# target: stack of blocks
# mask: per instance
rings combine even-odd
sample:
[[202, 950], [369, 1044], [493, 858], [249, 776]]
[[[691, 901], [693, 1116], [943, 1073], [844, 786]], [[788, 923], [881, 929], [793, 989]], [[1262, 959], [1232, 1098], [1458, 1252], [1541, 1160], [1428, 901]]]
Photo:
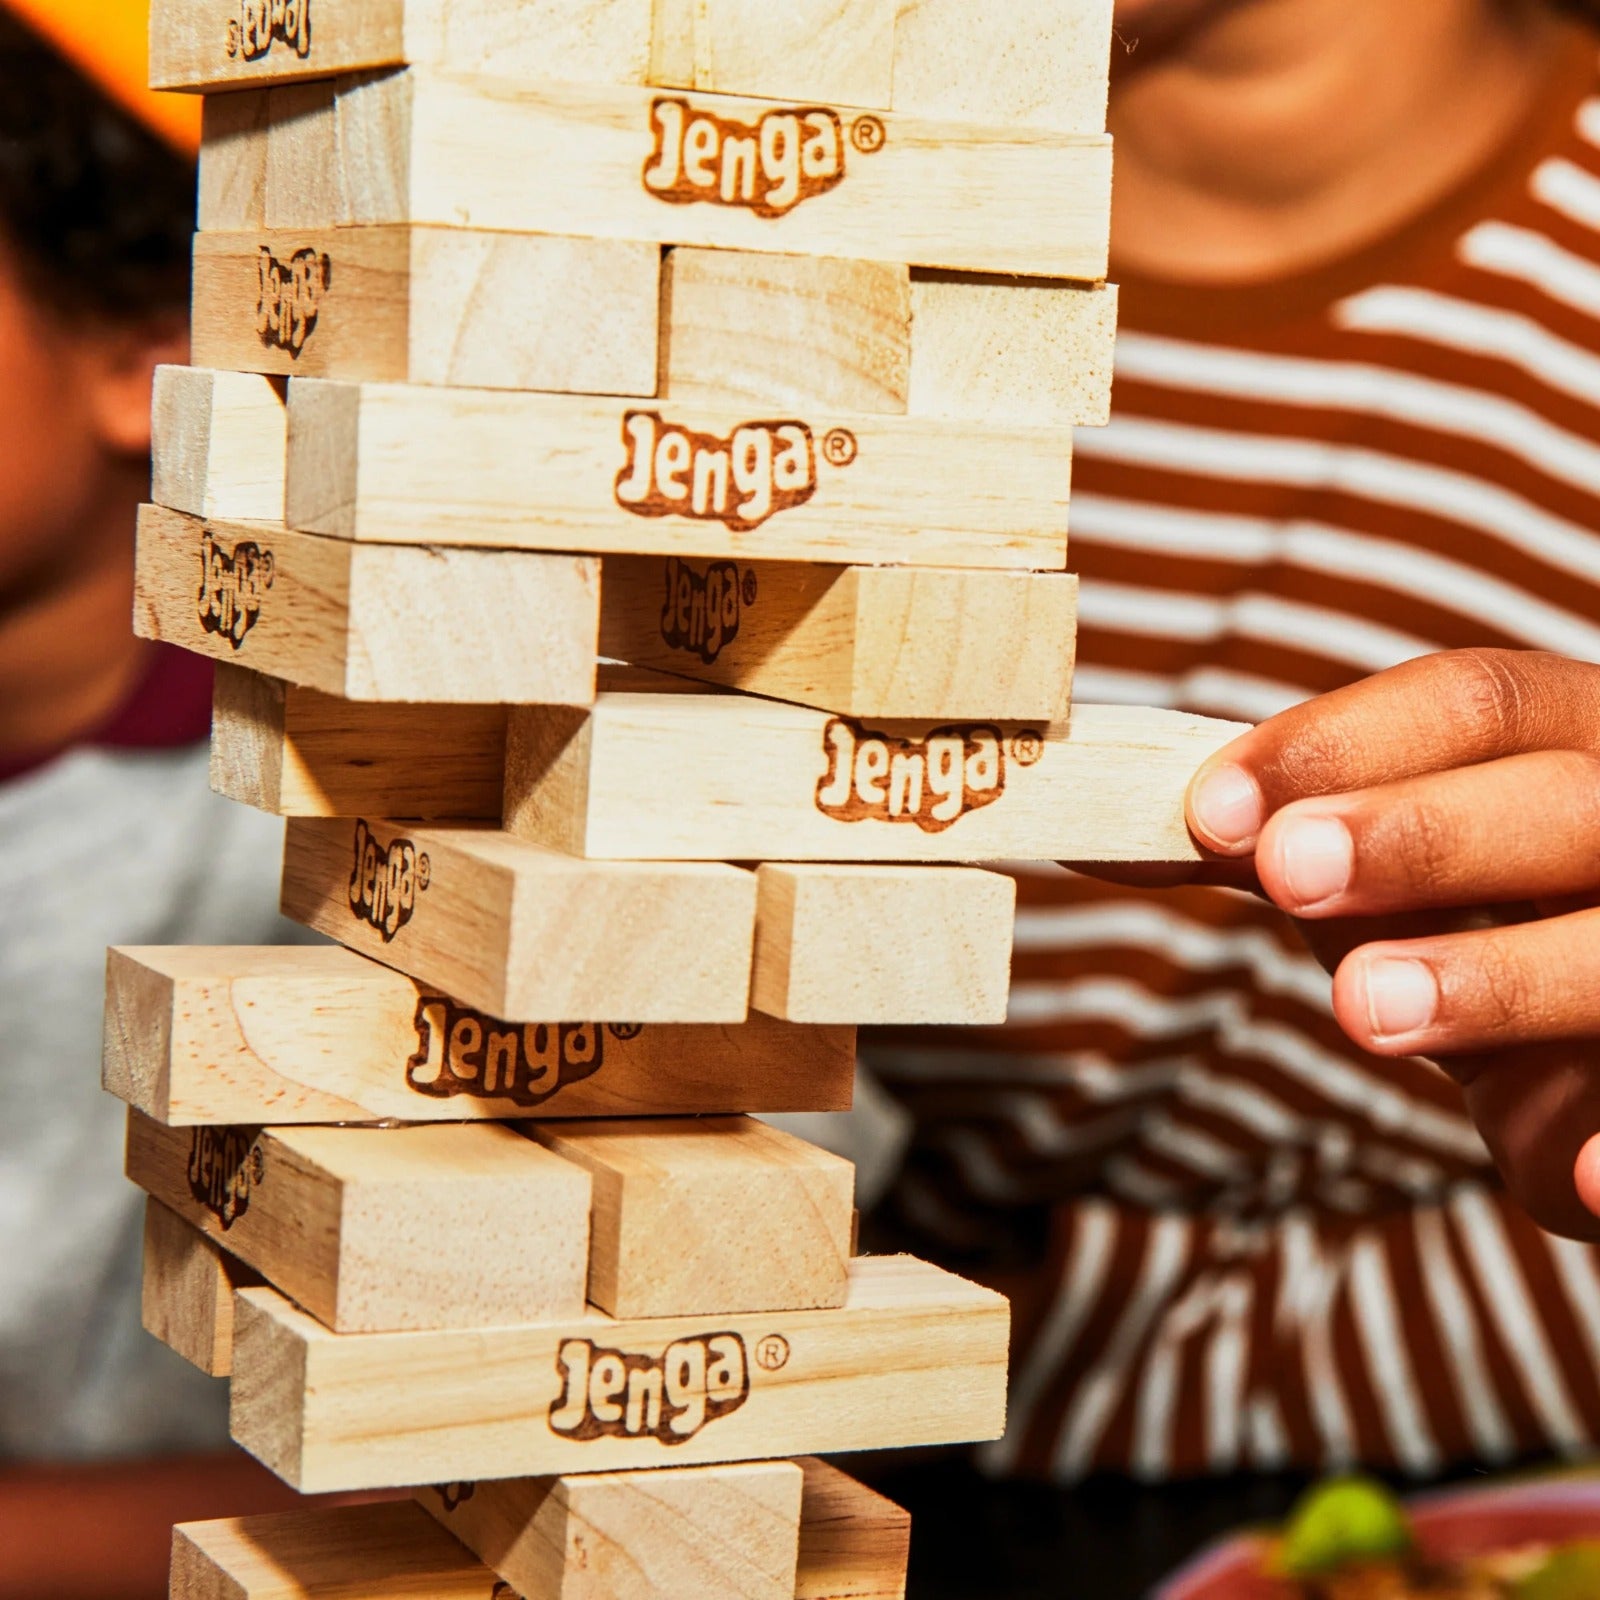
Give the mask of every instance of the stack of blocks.
[[128, 1173], [148, 1194], [145, 1323], [179, 1352], [230, 1383], [233, 1437], [304, 1492], [417, 1488], [413, 1499], [179, 1528], [171, 1591], [182, 1600], [522, 1596], [529, 1600], [863, 1600], [904, 1594], [905, 1516], [817, 1455], [993, 1438], [1003, 1431], [1008, 1315], [1004, 1299], [914, 1259], [854, 1258], [851, 1167], [755, 1117], [849, 1106], [857, 1023], [994, 1023], [1005, 1016], [1015, 883], [971, 860], [1187, 860], [1183, 785], [1232, 727], [1153, 710], [1069, 706], [1077, 587], [1065, 569], [1071, 427], [1106, 420], [1116, 299], [1105, 279], [1111, 162], [1104, 120], [1111, 0], [156, 0], [151, 48], [156, 85], [206, 93], [192, 366], [158, 375], [153, 501], [139, 523], [137, 630], [218, 661], [211, 773], [220, 793], [288, 817], [283, 909], [338, 943], [291, 949], [117, 949], [109, 964], [105, 1083], [130, 1104]]

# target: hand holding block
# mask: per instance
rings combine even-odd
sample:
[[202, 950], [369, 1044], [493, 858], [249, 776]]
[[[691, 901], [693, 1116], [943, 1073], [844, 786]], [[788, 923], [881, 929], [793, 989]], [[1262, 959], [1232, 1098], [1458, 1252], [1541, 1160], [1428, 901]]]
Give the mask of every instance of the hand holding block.
[[803, 1479], [800, 1466], [787, 1462], [762, 1463], [483, 1482], [417, 1490], [416, 1499], [447, 1530], [504, 1578], [526, 1600], [653, 1600], [670, 1595], [700, 1600], [795, 1600]]
[[1184, 791], [1201, 762], [1245, 729], [1198, 716], [1140, 708], [1075, 706], [1066, 724], [866, 722], [742, 695], [604, 691], [589, 711], [518, 707], [508, 724], [506, 830], [583, 857], [666, 860], [971, 861], [1017, 859], [1085, 861], [1190, 861], [1200, 857], [1183, 818]]
[[285, 383], [253, 372], [210, 371], [199, 367], [160, 366], [156, 369], [152, 403], [152, 495], [158, 504], [199, 517], [282, 522], [284, 517], [287, 432]]
[[594, 1183], [588, 1293], [591, 1303], [618, 1318], [669, 1317], [836, 1307], [843, 1303], [847, 1289], [855, 1173], [850, 1163], [756, 1120], [745, 1118], [528, 1124], [525, 1130], [543, 1146], [590, 1172]]
[[[129, 1178], [188, 1223], [203, 1230], [328, 1325], [344, 1331], [459, 1328], [570, 1317], [583, 1307], [591, 1187], [587, 1174], [496, 1125], [395, 1128], [168, 1128], [130, 1110], [126, 1167]], [[505, 1220], [519, 1219], [510, 1237]]]
[[756, 1014], [737, 1026], [505, 1023], [444, 998], [393, 969], [336, 947], [113, 948], [108, 957], [103, 1081], [107, 1090], [166, 1125], [484, 1120], [526, 1116], [535, 1109], [541, 1118], [848, 1110], [853, 1093], [854, 1029], [787, 1024]]
[[483, 1329], [474, 1333], [333, 1334], [269, 1288], [240, 1291], [231, 1420], [234, 1439], [302, 1492], [690, 1465], [994, 1438], [1004, 1429], [1009, 1310], [1004, 1298], [914, 1259], [882, 1257], [855, 1260], [846, 1305], [830, 1310], [617, 1322], [595, 1311], [568, 1324]]
[[814, 1023], [990, 1025], [1004, 1022], [1007, 1010], [1016, 890], [1014, 880], [995, 873], [963, 868], [768, 864], [758, 868], [758, 909], [751, 1005], [758, 1011], [793, 1021]]
[[433, 549], [410, 546], [357, 546], [260, 523], [211, 523], [149, 505], [139, 517], [134, 632], [353, 700], [491, 703], [522, 700], [585, 704], [592, 698], [599, 619], [599, 562], [589, 558], [523, 552]]
[[1068, 712], [1075, 651], [1078, 578], [1068, 573], [1023, 573], [900, 567], [841, 567], [737, 561], [703, 562], [673, 557], [606, 557], [603, 574], [600, 653], [612, 659], [855, 717], [983, 718], [1061, 720]]
[[295, 819], [288, 826], [282, 900], [283, 913], [499, 1018], [577, 1023], [604, 1016], [639, 1023], [740, 1022], [746, 1017], [755, 907], [755, 875], [724, 865], [588, 863], [491, 831]]
[[811, 1457], [798, 1462], [804, 1475], [796, 1600], [904, 1600], [911, 1535], [911, 1518], [907, 1512], [826, 1462]]
[[141, 1298], [141, 1317], [143, 1328], [204, 1373], [225, 1378], [231, 1373], [235, 1289], [261, 1284], [259, 1275], [216, 1245], [206, 1235], [153, 1198], [146, 1197]]

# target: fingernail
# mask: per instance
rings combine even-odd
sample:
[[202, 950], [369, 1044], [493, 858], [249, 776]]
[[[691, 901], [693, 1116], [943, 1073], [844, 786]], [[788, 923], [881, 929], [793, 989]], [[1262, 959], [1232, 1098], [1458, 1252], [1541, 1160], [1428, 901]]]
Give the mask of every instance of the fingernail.
[[1403, 958], [1378, 958], [1367, 963], [1364, 978], [1369, 1022], [1373, 1035], [1380, 1039], [1394, 1039], [1422, 1031], [1434, 1021], [1439, 1002], [1439, 988], [1432, 969], [1422, 962]]
[[1349, 888], [1354, 866], [1354, 843], [1345, 823], [1335, 818], [1311, 816], [1292, 818], [1282, 818], [1274, 847], [1288, 892], [1296, 908], [1307, 909], [1342, 895]]
[[1237, 766], [1223, 765], [1206, 774], [1195, 787], [1191, 802], [1194, 818], [1203, 834], [1216, 845], [1225, 848], [1241, 848], [1253, 843], [1263, 824], [1263, 803], [1258, 785], [1250, 774]]

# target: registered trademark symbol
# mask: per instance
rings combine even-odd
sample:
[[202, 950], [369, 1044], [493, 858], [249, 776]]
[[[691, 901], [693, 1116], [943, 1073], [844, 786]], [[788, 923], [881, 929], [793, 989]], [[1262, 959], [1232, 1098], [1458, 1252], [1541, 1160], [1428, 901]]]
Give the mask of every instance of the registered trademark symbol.
[[1023, 767], [1030, 767], [1039, 761], [1043, 754], [1043, 739], [1037, 732], [1026, 730], [1016, 734], [1012, 741], [1012, 755], [1016, 762]]
[[431, 881], [431, 862], [429, 857], [425, 852], [418, 856], [416, 868], [416, 879], [419, 890], [427, 890]]
[[743, 575], [742, 584], [742, 597], [744, 606], [751, 606], [755, 604], [758, 596], [758, 581], [756, 571], [751, 568], [746, 568]]
[[764, 1371], [773, 1372], [780, 1370], [787, 1365], [791, 1353], [789, 1343], [783, 1336], [775, 1334], [764, 1338], [757, 1344], [755, 1354], [757, 1363]]
[[851, 139], [855, 149], [864, 154], [875, 153], [884, 147], [887, 135], [884, 123], [876, 116], [862, 116], [854, 122], [851, 129]]
[[643, 1033], [643, 1025], [635, 1023], [614, 1023], [608, 1025], [608, 1030], [615, 1039], [626, 1042], [637, 1038]]
[[859, 445], [856, 436], [847, 429], [839, 428], [828, 432], [823, 439], [823, 453], [826, 460], [835, 467], [847, 467], [858, 457]]

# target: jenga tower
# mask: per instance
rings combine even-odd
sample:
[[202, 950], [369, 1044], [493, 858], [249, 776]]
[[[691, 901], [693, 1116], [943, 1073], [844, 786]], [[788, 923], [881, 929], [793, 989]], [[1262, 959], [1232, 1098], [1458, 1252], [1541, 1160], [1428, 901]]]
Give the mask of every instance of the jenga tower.
[[1111, 0], [156, 0], [151, 54], [156, 85], [207, 93], [191, 367], [159, 375], [154, 501], [141, 516], [136, 629], [218, 660], [212, 775], [222, 794], [289, 817], [283, 907], [338, 943], [309, 949], [114, 950], [108, 973], [106, 1085], [131, 1104], [127, 1171], [147, 1191], [146, 1326], [232, 1387], [233, 1436], [302, 1491], [415, 1488], [413, 1501], [178, 1529], [171, 1592], [184, 1600], [522, 1596], [529, 1600], [856, 1600], [903, 1595], [909, 1530], [899, 1511], [816, 1456], [997, 1437], [1004, 1425], [1008, 1311], [1002, 1298], [916, 1260], [854, 1258], [851, 1168], [752, 1115], [849, 1106], [856, 1023], [996, 1023], [1005, 1014], [1015, 885], [975, 859], [1189, 859], [1183, 785], [1232, 727], [1162, 712], [1069, 706], [1077, 581], [1064, 570], [1072, 427], [1107, 419], [1116, 292], [1105, 285], [1111, 161], [1104, 125]]

